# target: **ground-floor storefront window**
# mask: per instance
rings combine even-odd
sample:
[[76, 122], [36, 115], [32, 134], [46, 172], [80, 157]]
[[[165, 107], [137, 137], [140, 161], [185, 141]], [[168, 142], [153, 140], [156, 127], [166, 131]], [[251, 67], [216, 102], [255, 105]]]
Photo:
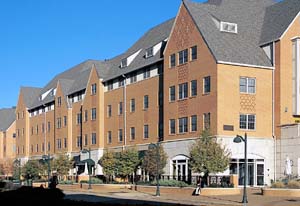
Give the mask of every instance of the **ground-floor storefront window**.
[[[247, 185], [252, 186], [263, 186], [264, 184], [264, 159], [248, 159], [248, 170]], [[243, 159], [231, 159], [230, 166], [230, 174], [238, 174], [238, 183], [240, 186], [244, 185], [244, 181], [245, 175], [244, 171], [245, 164], [245, 160]]]

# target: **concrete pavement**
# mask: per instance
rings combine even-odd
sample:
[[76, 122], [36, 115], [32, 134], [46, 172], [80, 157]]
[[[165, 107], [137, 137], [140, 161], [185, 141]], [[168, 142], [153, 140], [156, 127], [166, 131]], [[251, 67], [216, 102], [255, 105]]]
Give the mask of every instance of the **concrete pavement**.
[[[155, 194], [147, 193], [143, 193], [123, 188], [112, 188], [101, 191], [85, 190], [75, 191], [71, 191], [63, 190], [66, 195], [66, 199], [96, 203], [114, 204], [119, 203], [130, 205], [130, 204], [139, 205], [182, 205], [219, 206], [237, 206], [244, 205], [241, 203], [242, 195], [218, 196], [190, 196], [179, 194], [166, 194], [162, 193], [160, 197], [156, 197]], [[247, 206], [300, 206], [300, 197], [295, 198], [275, 197], [268, 197], [261, 195], [261, 190], [259, 189], [249, 188], [247, 194], [248, 198], [248, 202]]]

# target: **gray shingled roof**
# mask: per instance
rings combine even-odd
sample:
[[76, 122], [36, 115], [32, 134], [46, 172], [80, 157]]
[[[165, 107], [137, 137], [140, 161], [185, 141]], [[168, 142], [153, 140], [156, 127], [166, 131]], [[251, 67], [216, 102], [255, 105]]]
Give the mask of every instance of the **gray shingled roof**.
[[[237, 0], [213, 0], [206, 3], [198, 3], [187, 1], [183, 1], [197, 25], [209, 48], [217, 61], [221, 61], [235, 63], [261, 66], [266, 67], [272, 67], [272, 64], [264, 52], [259, 46], [260, 35], [264, 17], [265, 8], [275, 3], [271, 0], [249, 0], [245, 1]], [[238, 33], [236, 34], [221, 32], [214, 22], [213, 18], [224, 22], [237, 23], [238, 27]]]
[[15, 120], [16, 119], [15, 108], [11, 108], [7, 109], [0, 109], [0, 131], [6, 131], [12, 124]]
[[42, 89], [43, 88], [29, 87], [21, 87], [21, 91], [20, 91], [23, 96], [24, 102], [27, 108], [30, 108], [34, 102], [38, 97], [40, 92]]
[[264, 20], [263, 28], [260, 40], [260, 44], [262, 45], [268, 43], [278, 40], [283, 34], [294, 19], [296, 16], [300, 11], [300, 1], [298, 0], [287, 0], [280, 2], [267, 8]]
[[[131, 72], [144, 67], [155, 63], [164, 59], [162, 55], [159, 51], [155, 56], [149, 58], [145, 58], [145, 53], [147, 49], [163, 41], [169, 37], [174, 22], [174, 18], [173, 18], [151, 29], [147, 32], [130, 48], [124, 53], [112, 59], [105, 62], [109, 68], [109, 75], [103, 80], [106, 81]], [[141, 49], [143, 50], [139, 54], [129, 66], [124, 68], [120, 68], [121, 60], [128, 57]]]
[[88, 60], [86, 61], [81, 63], [64, 72], [57, 75], [37, 94], [37, 98], [35, 98], [33, 103], [30, 108], [32, 109], [54, 101], [54, 96], [50, 96], [50, 92], [41, 102], [38, 97], [42, 94], [56, 87], [59, 80], [63, 88], [63, 91], [65, 95], [69, 95], [82, 90], [86, 88], [86, 84], [87, 84], [90, 72], [94, 64], [98, 73], [101, 78], [106, 76], [108, 72], [107, 66], [102, 62], [101, 61], [93, 60]]

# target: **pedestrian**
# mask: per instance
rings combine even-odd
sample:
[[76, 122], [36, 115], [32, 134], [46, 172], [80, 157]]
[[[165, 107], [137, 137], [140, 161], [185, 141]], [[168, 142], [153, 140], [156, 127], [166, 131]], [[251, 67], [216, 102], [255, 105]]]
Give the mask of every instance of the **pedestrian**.
[[49, 188], [51, 189], [55, 189], [57, 184], [58, 184], [58, 180], [57, 175], [53, 175], [50, 180]]
[[193, 195], [199, 196], [201, 192], [201, 189], [202, 179], [203, 178], [199, 177], [196, 185], [196, 189], [194, 191]]

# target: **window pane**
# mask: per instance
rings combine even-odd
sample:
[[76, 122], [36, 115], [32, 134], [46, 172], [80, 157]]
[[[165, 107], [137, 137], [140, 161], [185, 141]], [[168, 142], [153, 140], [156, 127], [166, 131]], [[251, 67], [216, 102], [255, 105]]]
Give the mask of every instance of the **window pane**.
[[196, 96], [197, 94], [197, 80], [193, 80], [192, 82], [191, 80], [191, 96]]
[[247, 129], [247, 115], [240, 115], [240, 129]]
[[183, 98], [187, 98], [188, 96], [188, 83], [184, 83], [183, 86]]
[[191, 117], [191, 131], [194, 131], [192, 132], [197, 131], [197, 116], [195, 115]]
[[254, 130], [255, 128], [255, 115], [248, 115], [248, 129], [250, 130]]
[[195, 46], [191, 48], [191, 60], [193, 60], [197, 59], [197, 46]]
[[247, 92], [247, 79], [245, 78], [240, 78], [240, 92], [245, 93]]
[[174, 54], [173, 53], [170, 57], [170, 68], [177, 66], [176, 65], [176, 55]]
[[211, 91], [210, 76], [209, 77], [205, 77], [204, 80], [204, 93], [209, 93]]
[[251, 94], [255, 93], [255, 79], [253, 78], [249, 78], [248, 81], [248, 93], [253, 93]]
[[175, 134], [176, 133], [175, 128], [175, 119], [171, 119], [169, 123], [170, 125], [170, 132], [168, 133], [172, 134]]
[[175, 101], [175, 86], [171, 86], [169, 90], [169, 94], [170, 92], [169, 97], [169, 101]]

